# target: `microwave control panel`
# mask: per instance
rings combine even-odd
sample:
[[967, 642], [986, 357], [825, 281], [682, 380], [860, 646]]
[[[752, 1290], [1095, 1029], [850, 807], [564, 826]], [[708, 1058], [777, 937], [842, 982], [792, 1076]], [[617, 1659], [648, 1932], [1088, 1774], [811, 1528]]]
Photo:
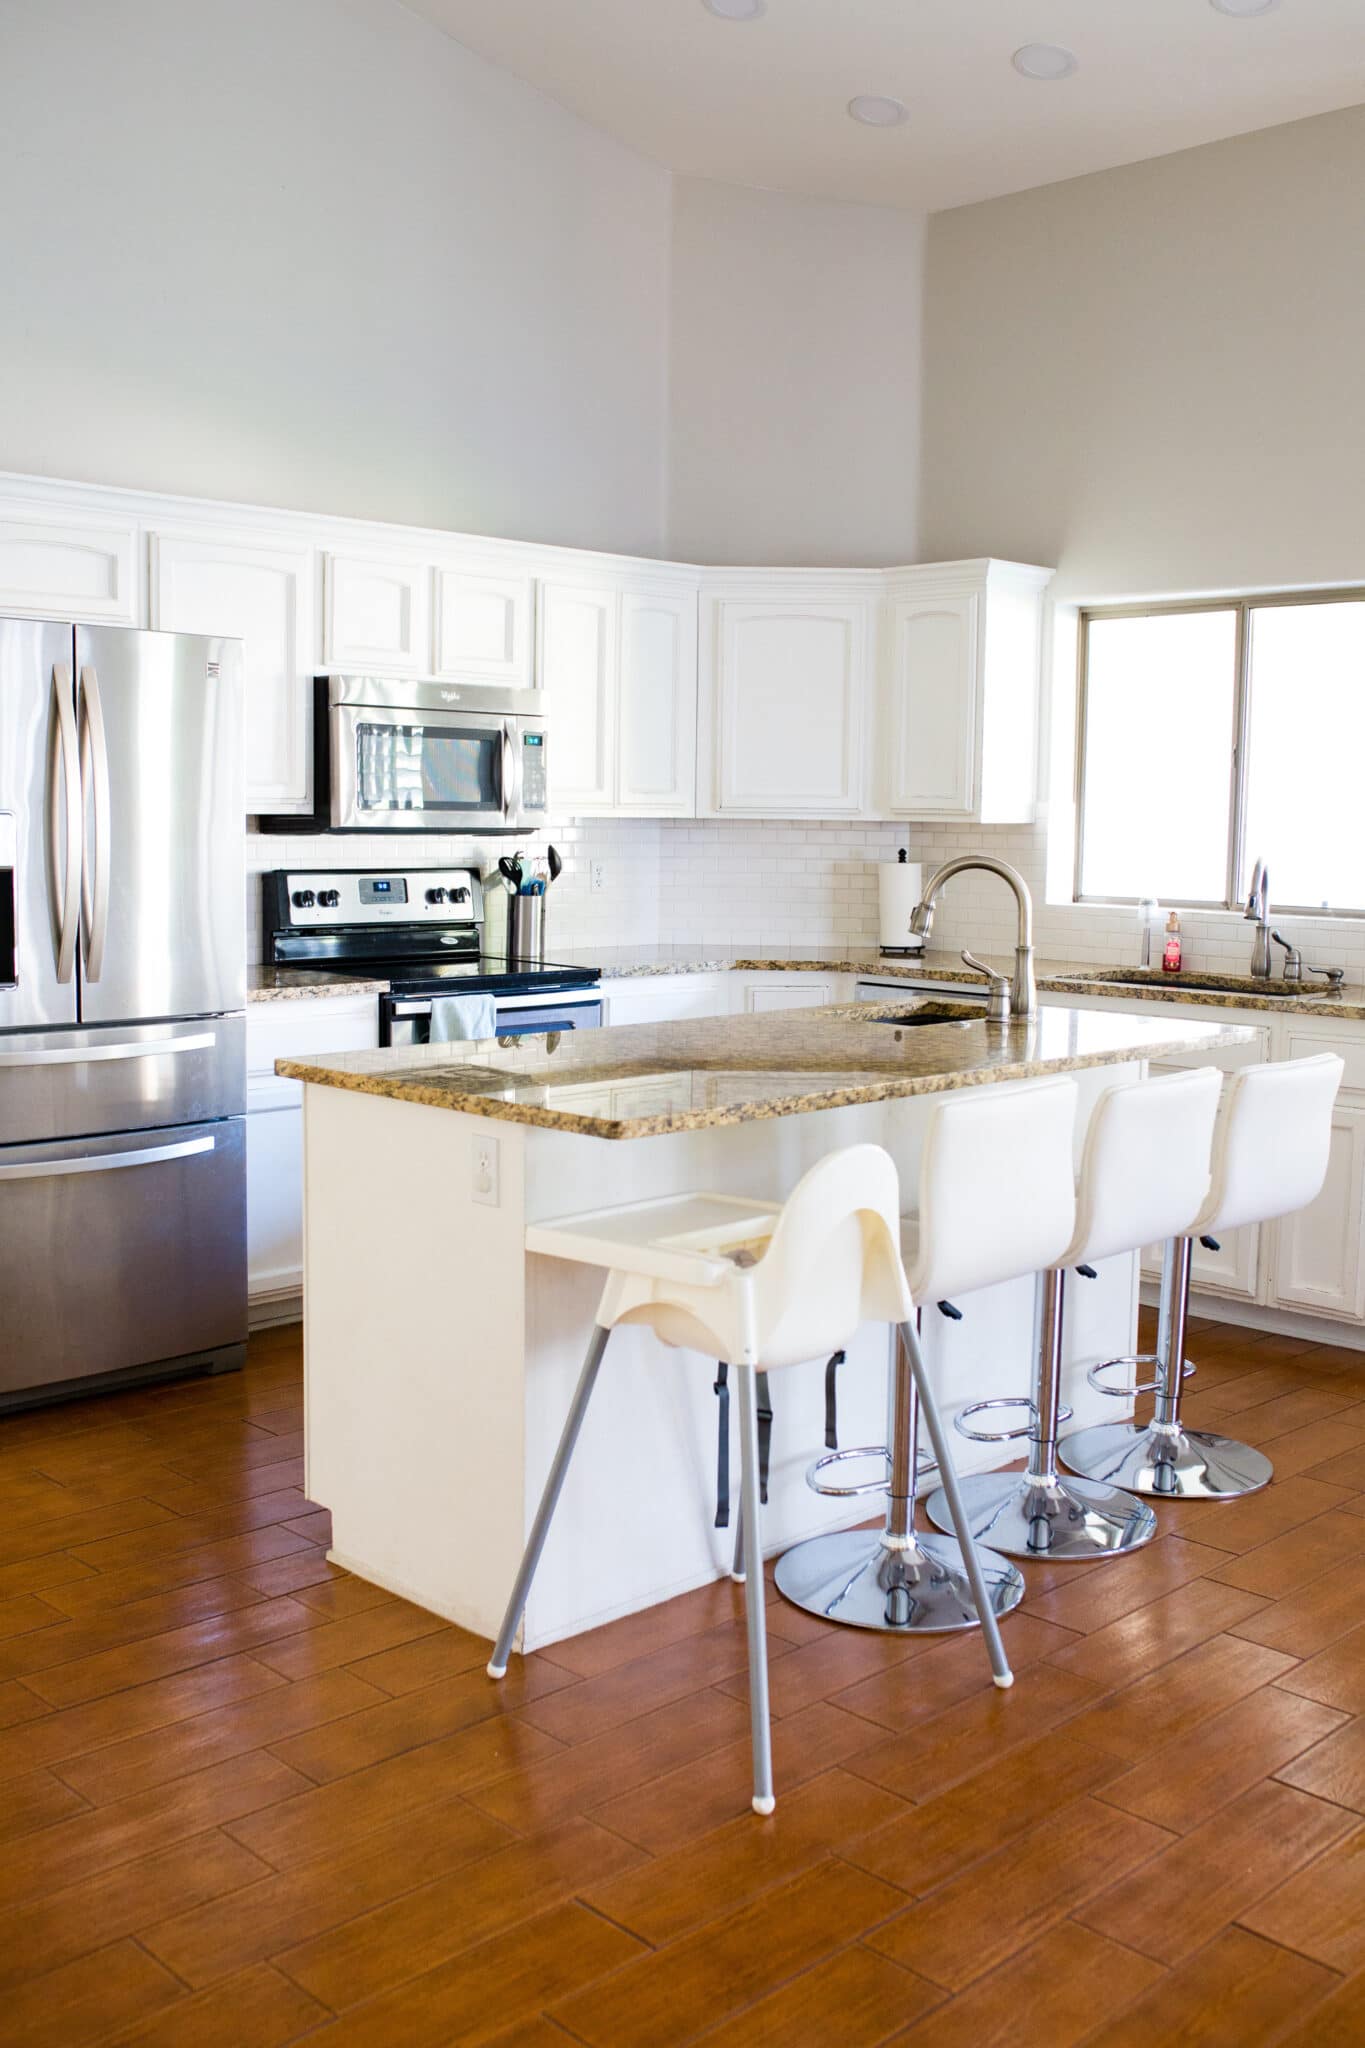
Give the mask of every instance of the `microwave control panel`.
[[547, 807], [546, 758], [546, 739], [544, 731], [522, 731], [522, 805], [524, 810], [544, 811]]

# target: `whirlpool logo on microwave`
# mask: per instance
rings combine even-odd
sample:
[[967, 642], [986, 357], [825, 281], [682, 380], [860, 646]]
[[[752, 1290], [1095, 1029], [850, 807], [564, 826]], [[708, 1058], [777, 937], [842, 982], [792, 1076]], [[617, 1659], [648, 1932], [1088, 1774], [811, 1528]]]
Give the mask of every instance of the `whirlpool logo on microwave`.
[[448, 703], [455, 703], [459, 701], [461, 693], [457, 690], [442, 689], [440, 693], [443, 702]]

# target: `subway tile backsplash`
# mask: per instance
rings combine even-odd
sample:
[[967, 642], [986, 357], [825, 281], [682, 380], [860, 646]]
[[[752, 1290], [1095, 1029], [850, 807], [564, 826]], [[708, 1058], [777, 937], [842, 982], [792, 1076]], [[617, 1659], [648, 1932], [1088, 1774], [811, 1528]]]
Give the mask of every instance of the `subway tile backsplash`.
[[[1035, 943], [1041, 956], [1107, 964], [1137, 960], [1137, 914], [1130, 908], [1046, 904], [1044, 828], [842, 822], [572, 819], [514, 842], [527, 854], [541, 857], [551, 841], [563, 857], [564, 871], [548, 902], [547, 948], [676, 944], [716, 947], [868, 949], [877, 945], [877, 863], [894, 860], [901, 845], [928, 870], [955, 854], [986, 851], [1021, 868], [1035, 897]], [[260, 871], [280, 866], [333, 868], [396, 863], [477, 865], [487, 874], [512, 841], [415, 835], [411, 839], [278, 837], [250, 833], [247, 842], [247, 909], [250, 958], [263, 957]], [[934, 946], [1007, 953], [1014, 945], [1016, 912], [1008, 888], [986, 873], [956, 877], [943, 893], [934, 931]], [[1344, 967], [1350, 979], [1365, 981], [1365, 919], [1276, 918], [1276, 924], [1314, 964]], [[1237, 972], [1249, 962], [1253, 933], [1233, 912], [1181, 914], [1186, 966]], [[591, 887], [595, 866], [603, 886]]]

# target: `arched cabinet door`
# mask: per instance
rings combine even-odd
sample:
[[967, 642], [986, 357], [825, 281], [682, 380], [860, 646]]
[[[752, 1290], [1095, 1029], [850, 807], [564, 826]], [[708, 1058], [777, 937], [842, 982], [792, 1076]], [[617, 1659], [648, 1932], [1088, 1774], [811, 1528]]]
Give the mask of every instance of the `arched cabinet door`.
[[870, 656], [874, 638], [874, 606], [856, 597], [826, 597], [794, 591], [762, 600], [719, 595], [711, 600], [711, 809], [721, 814], [785, 817], [855, 817], [865, 809], [865, 738], [871, 683]]

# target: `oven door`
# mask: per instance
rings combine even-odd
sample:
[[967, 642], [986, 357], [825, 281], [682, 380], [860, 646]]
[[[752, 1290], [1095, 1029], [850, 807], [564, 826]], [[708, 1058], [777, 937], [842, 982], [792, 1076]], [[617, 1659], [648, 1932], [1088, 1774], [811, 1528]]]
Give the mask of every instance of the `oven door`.
[[[567, 992], [558, 997], [525, 995], [499, 999], [496, 1010], [496, 1031], [499, 1042], [508, 1043], [520, 1036], [566, 1032], [601, 1027], [603, 1017], [600, 991], [594, 988]], [[381, 1044], [396, 1047], [429, 1043], [430, 999], [389, 996], [381, 999]]]
[[514, 719], [486, 712], [405, 708], [341, 702], [330, 708], [331, 824], [335, 829], [391, 831], [459, 831], [515, 827], [520, 817], [520, 757]]

